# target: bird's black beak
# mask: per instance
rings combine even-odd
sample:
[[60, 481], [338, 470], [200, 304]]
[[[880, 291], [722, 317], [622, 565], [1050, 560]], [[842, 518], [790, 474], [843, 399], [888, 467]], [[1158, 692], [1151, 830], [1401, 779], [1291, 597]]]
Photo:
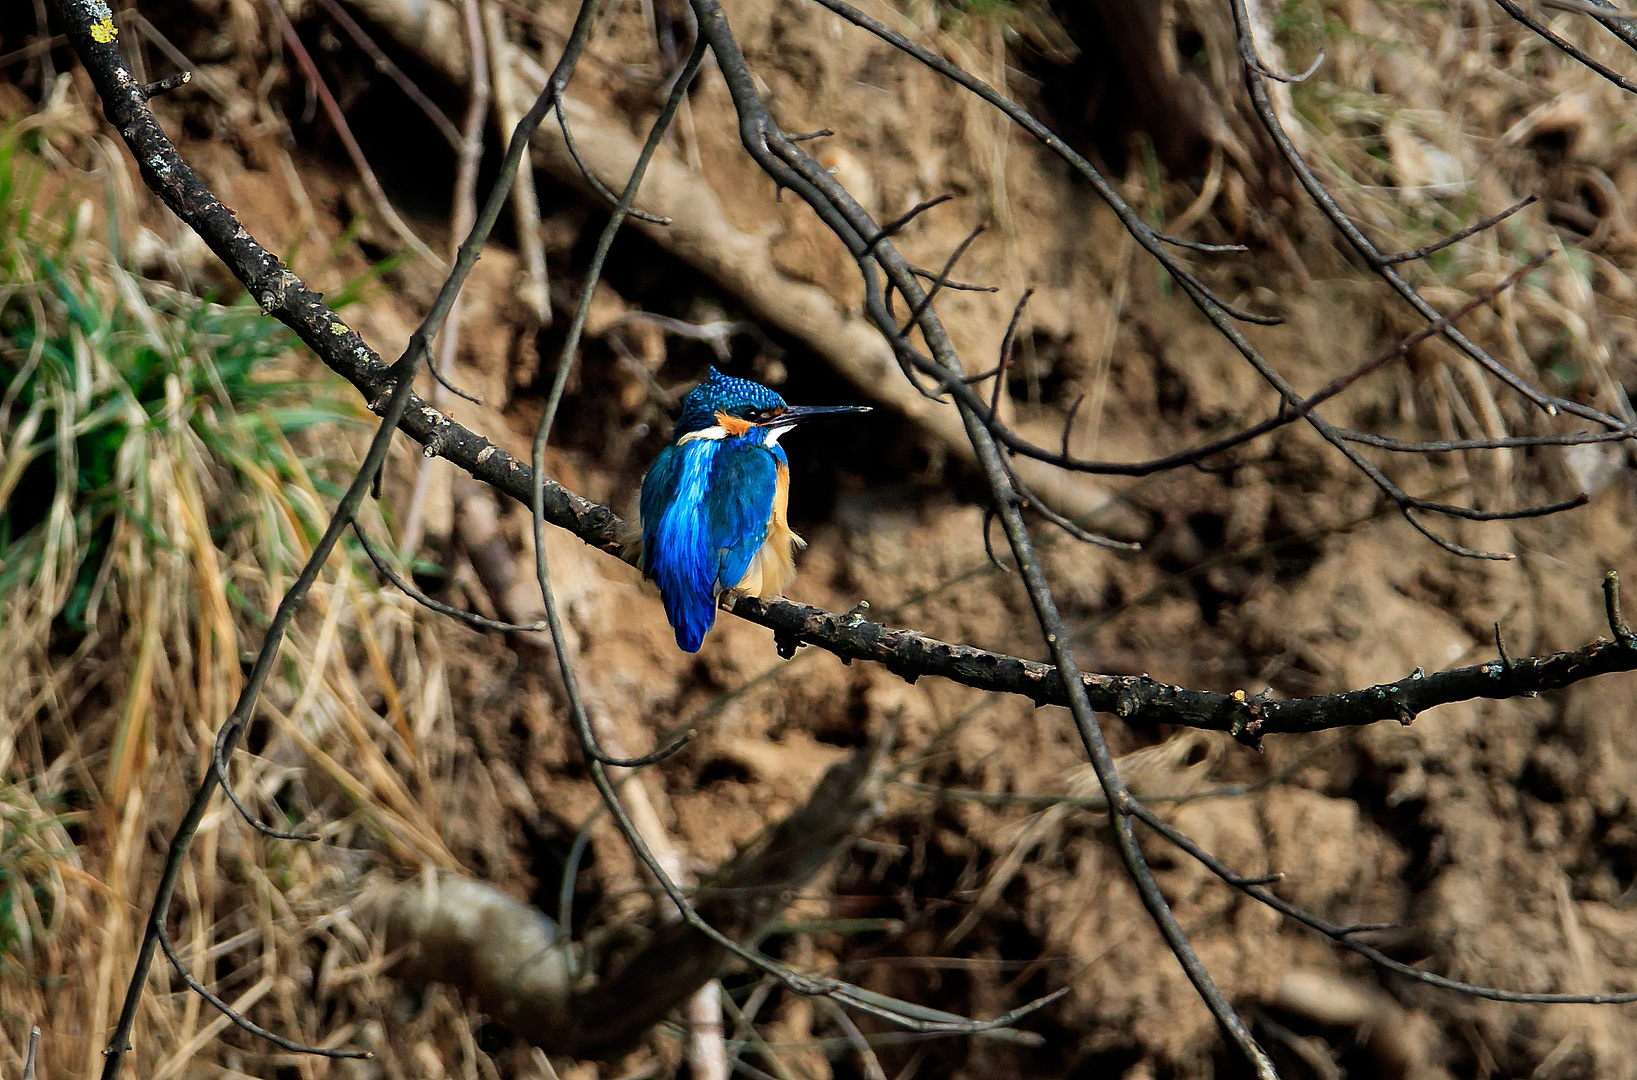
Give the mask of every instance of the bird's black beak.
[[865, 406], [789, 406], [785, 411], [765, 422], [764, 426], [776, 428], [790, 427], [803, 422], [870, 412], [872, 408]]

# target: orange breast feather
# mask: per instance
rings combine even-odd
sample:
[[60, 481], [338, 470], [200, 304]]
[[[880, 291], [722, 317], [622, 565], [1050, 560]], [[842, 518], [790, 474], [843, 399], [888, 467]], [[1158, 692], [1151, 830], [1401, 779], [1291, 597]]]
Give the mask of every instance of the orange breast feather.
[[780, 462], [777, 466], [775, 491], [767, 535], [761, 548], [752, 559], [746, 574], [733, 591], [741, 595], [749, 595], [764, 599], [782, 595], [795, 576], [794, 551], [806, 543], [789, 528], [787, 517], [789, 486], [789, 472], [786, 463]]

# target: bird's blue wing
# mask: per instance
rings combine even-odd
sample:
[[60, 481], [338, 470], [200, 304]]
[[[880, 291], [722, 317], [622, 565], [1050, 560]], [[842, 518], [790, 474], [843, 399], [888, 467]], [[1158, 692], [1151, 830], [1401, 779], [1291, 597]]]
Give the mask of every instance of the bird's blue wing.
[[738, 584], [765, 538], [776, 482], [774, 457], [760, 448], [737, 447], [714, 440], [696, 440], [662, 450], [644, 480], [640, 505], [643, 522], [643, 571], [657, 583], [680, 648], [696, 652], [714, 622], [716, 598], [721, 591]]
[[679, 646], [688, 652], [696, 651], [714, 620], [714, 561], [707, 567], [706, 556], [712, 550], [705, 535], [701, 505], [717, 446], [714, 442], [702, 440], [668, 447], [660, 453], [644, 478], [640, 503], [643, 531], [643, 571], [658, 587]]
[[[639, 507], [645, 553], [652, 550], [656, 531], [664, 510], [675, 503], [678, 485], [682, 472], [684, 447], [670, 445], [660, 451], [643, 479]], [[646, 556], [644, 562], [648, 577], [653, 576], [647, 565]]]

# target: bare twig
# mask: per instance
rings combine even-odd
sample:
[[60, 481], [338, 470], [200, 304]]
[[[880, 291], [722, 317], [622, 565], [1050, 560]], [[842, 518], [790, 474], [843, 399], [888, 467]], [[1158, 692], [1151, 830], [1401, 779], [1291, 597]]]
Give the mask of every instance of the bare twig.
[[1258, 60], [1255, 65], [1255, 69], [1262, 77], [1288, 84], [1298, 84], [1306, 81], [1314, 75], [1322, 64], [1325, 58], [1325, 54], [1321, 52], [1315, 58], [1308, 68], [1298, 75], [1283, 74], [1266, 67]]
[[[458, 133], [456, 177], [451, 200], [451, 255], [458, 255], [459, 239], [468, 235], [476, 218], [476, 188], [483, 151], [483, 133], [492, 91], [478, 0], [462, 0], [463, 24], [471, 76], [462, 130]], [[400, 549], [409, 558], [419, 551], [424, 534], [426, 509], [434, 482], [448, 480], [447, 464], [434, 459], [421, 460], [401, 530]], [[431, 367], [436, 383], [432, 392], [432, 404], [445, 409], [446, 393], [451, 392], [473, 401], [473, 396], [456, 388], [451, 379], [460, 341], [461, 301], [457, 295], [448, 322], [438, 340], [438, 353]], [[519, 168], [520, 176], [530, 170]]]
[[1619, 7], [1610, 0], [1564, 0], [1564, 3], [1584, 5], [1576, 9], [1592, 16], [1607, 30], [1630, 48], [1637, 49], [1637, 17], [1630, 12]]
[[1166, 234], [1157, 234], [1159, 239], [1164, 243], [1174, 246], [1205, 253], [1242, 253], [1247, 252], [1251, 249], [1245, 244], [1210, 244], [1181, 238]]
[[1379, 924], [1340, 926], [1318, 917], [1268, 891], [1263, 878], [1244, 878], [1144, 805], [1132, 800], [1130, 813], [1193, 858], [1226, 883], [1258, 901], [1315, 930], [1384, 969], [1425, 985], [1481, 999], [1515, 1003], [1540, 1004], [1627, 1004], [1637, 1002], [1637, 992], [1605, 994], [1544, 993], [1513, 991], [1469, 983], [1439, 975], [1392, 959], [1380, 950], [1356, 939], [1357, 934], [1384, 928]]
[[142, 87], [141, 91], [144, 96], [150, 99], [188, 84], [192, 81], [192, 71], [181, 71], [154, 82], [150, 82]]
[[[458, 150], [468, 142], [445, 113], [386, 55], [369, 35], [336, 0], [320, 0], [328, 15], [340, 25], [354, 42], [372, 61], [377, 71], [387, 75], [400, 89], [428, 118], [454, 149]], [[477, 78], [474, 67], [474, 86]]]
[[1637, 21], [1637, 14], [1620, 9], [1611, 5], [1605, 6], [1585, 0], [1536, 0], [1541, 6], [1559, 10], [1592, 15], [1601, 20], [1616, 20], [1622, 22]]
[[1013, 352], [1015, 334], [1026, 306], [1035, 291], [1031, 288], [1024, 291], [1017, 302], [1002, 339], [997, 363], [994, 372], [994, 383], [989, 404], [990, 414], [998, 416], [1000, 400], [1006, 384], [1008, 369]]
[[[611, 205], [618, 205], [619, 198], [584, 160], [575, 139], [565, 110], [558, 109], [557, 114], [565, 148], [586, 183]], [[629, 217], [662, 226], [671, 224], [671, 218], [652, 214], [633, 207], [628, 212]]]
[[406, 595], [428, 609], [457, 620], [474, 629], [500, 633], [537, 633], [547, 630], [545, 622], [519, 623], [490, 619], [477, 613], [447, 605], [429, 596], [391, 566], [385, 553], [369, 538], [360, 521], [355, 519], [352, 524], [356, 535], [378, 572]]
[[159, 943], [173, 967], [189, 988], [214, 1007], [238, 1027], [291, 1053], [335, 1059], [367, 1060], [374, 1057], [373, 1052], [343, 1050], [302, 1044], [261, 1027], [246, 1017], [194, 977], [176, 951], [168, 932], [162, 927], [157, 931]]
[[1500, 623], [1497, 621], [1494, 625], [1494, 631], [1497, 653], [1504, 672], [1510, 672], [1514, 666], [1513, 662], [1506, 649]]
[[[876, 237], [872, 238], [866, 248], [866, 253], [872, 251], [876, 244], [883, 240], [895, 235], [922, 213], [953, 199], [954, 195], [945, 193], [920, 202], [898, 217], [884, 224]], [[792, 141], [802, 141], [803, 136], [792, 136]]]
[[41, 1036], [41, 1032], [39, 1026], [32, 1026], [29, 1035], [24, 1066], [21, 1075], [22, 1080], [35, 1080], [38, 1050]]
[[1619, 575], [1616, 571], [1611, 570], [1606, 573], [1603, 585], [1607, 620], [1616, 643], [1623, 648], [1630, 650], [1637, 647], [1637, 636], [1631, 631], [1624, 618], [1621, 608]]
[[1519, 211], [1538, 201], [1539, 195], [1531, 194], [1501, 212], [1462, 229], [1436, 242], [1409, 251], [1382, 256], [1381, 261], [1388, 266], [1422, 259], [1495, 226]]
[[828, 1003], [833, 1017], [849, 1043], [854, 1047], [860, 1058], [866, 1080], [887, 1080], [886, 1075], [874, 1051], [854, 1022], [840, 1006], [831, 1001]]
[[430, 265], [442, 270], [446, 265], [405, 223], [391, 204], [352, 133], [341, 109], [287, 16], [276, 0], [267, 0], [268, 7], [280, 29], [285, 43], [295, 58], [298, 66], [314, 91], [382, 219], [404, 244]]
[[[551, 324], [550, 289], [542, 236], [539, 204], [532, 167], [519, 169], [513, 181], [513, 210], [520, 254], [527, 281], [522, 298], [541, 327]], [[495, 91], [493, 98], [498, 125], [502, 132], [512, 130], [517, 119], [512, 104], [515, 96], [512, 89], [513, 69], [509, 56], [512, 47], [506, 33], [505, 22], [500, 6], [493, 0], [484, 0], [482, 18]]]

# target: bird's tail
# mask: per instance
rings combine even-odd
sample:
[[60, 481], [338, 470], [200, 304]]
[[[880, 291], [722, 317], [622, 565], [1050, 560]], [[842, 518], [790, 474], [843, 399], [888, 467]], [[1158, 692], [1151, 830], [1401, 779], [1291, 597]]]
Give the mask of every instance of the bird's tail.
[[692, 611], [685, 616], [673, 619], [673, 628], [676, 642], [681, 649], [689, 653], [695, 653], [701, 648], [704, 638], [714, 623], [715, 611], [714, 605], [702, 613]]

